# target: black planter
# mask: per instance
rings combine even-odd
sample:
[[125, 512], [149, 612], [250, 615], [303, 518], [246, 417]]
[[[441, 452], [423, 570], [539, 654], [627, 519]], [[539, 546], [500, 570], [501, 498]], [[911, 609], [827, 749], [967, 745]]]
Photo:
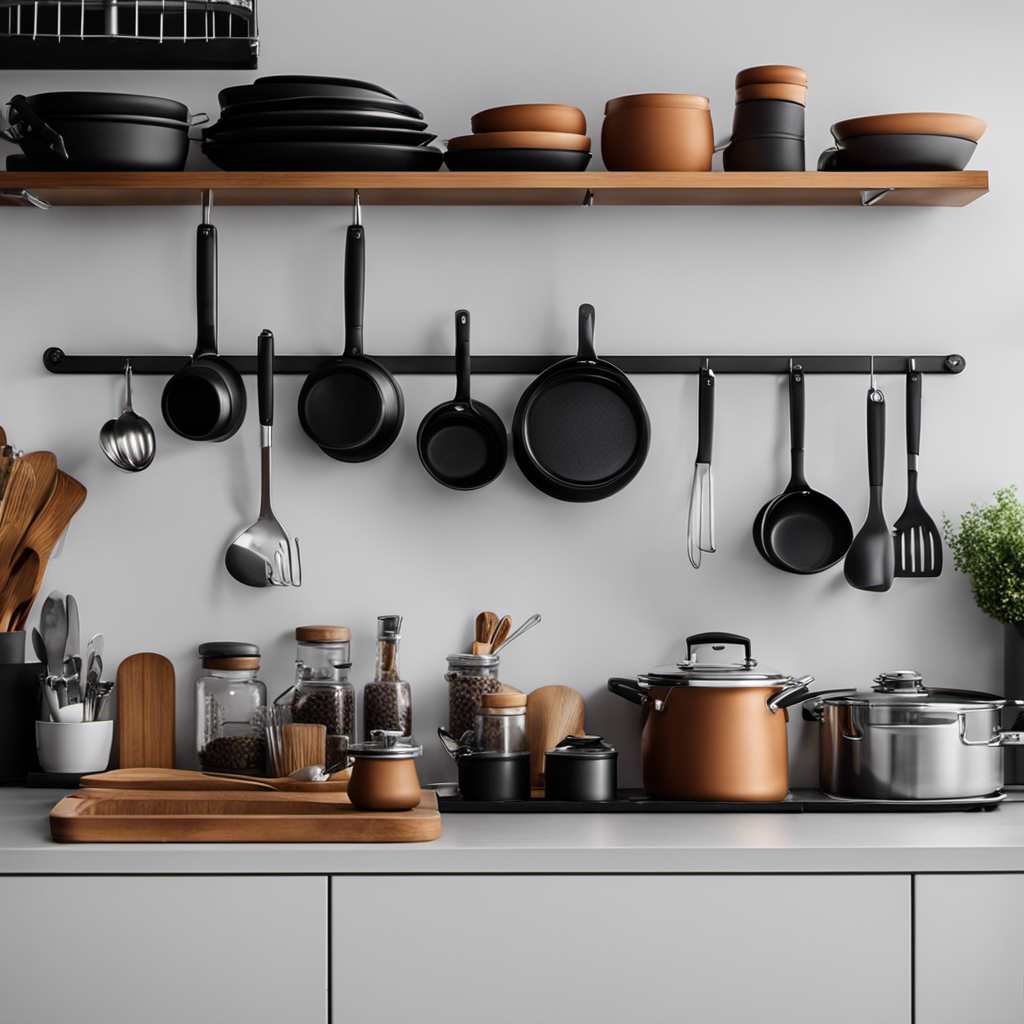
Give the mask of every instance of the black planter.
[[[1012, 623], [1004, 625], [1004, 696], [1009, 699], [1024, 700], [1024, 623]], [[1004, 778], [1007, 785], [1024, 785], [1024, 747], [1007, 745], [1004, 749]]]
[[39, 677], [43, 671], [42, 665], [35, 663], [25, 664], [25, 632], [0, 633], [0, 782], [24, 784], [29, 773], [40, 770], [35, 745], [35, 725], [40, 703]]

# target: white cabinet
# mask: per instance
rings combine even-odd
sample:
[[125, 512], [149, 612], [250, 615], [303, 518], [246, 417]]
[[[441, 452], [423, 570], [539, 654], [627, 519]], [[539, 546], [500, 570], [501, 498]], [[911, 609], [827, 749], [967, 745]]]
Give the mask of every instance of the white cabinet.
[[0, 1019], [7, 1024], [183, 1024], [282, 1024], [327, 1024], [327, 879], [318, 877], [31, 877], [0, 877]]
[[[911, 1024], [911, 881], [909, 876], [543, 876], [333, 877], [332, 991], [334, 1024], [377, 1024], [381, 1021], [408, 1021], [417, 1024], [541, 1024], [642, 1022], [656, 1024]], [[337, 909], [358, 907], [356, 927]]]
[[958, 875], [922, 875], [916, 877], [916, 1024], [1007, 1024], [1024, 1021], [1024, 874], [962, 874]]

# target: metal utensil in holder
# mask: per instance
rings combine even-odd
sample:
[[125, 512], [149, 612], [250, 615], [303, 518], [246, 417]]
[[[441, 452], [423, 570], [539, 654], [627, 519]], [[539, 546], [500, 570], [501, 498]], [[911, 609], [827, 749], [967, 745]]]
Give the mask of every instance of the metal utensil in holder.
[[219, 68], [257, 68], [259, 45], [257, 0], [0, 0], [0, 66], [10, 68], [106, 68], [129, 69], [154, 68], [192, 70]]

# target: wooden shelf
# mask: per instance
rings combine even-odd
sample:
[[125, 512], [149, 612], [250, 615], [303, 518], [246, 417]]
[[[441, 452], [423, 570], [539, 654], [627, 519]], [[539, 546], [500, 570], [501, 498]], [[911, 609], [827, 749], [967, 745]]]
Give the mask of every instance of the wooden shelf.
[[583, 205], [591, 192], [595, 205], [684, 206], [751, 205], [813, 206], [864, 205], [873, 198], [879, 206], [964, 206], [988, 192], [988, 171], [940, 172], [596, 172], [562, 173], [443, 172], [427, 173], [369, 172], [239, 172], [203, 171], [150, 173], [0, 172], [0, 205], [24, 205], [23, 190], [55, 206], [153, 206], [198, 205], [201, 191], [212, 189], [218, 206], [342, 206], [350, 204], [357, 188], [365, 205], [485, 205], [502, 206]]

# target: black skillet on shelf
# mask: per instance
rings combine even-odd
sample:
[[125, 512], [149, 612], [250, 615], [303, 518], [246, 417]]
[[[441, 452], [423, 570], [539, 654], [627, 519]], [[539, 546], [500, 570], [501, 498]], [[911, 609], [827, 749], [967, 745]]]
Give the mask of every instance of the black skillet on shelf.
[[617, 493], [637, 475], [646, 460], [650, 442], [650, 421], [642, 400], [627, 376], [614, 365], [597, 357], [594, 347], [594, 306], [582, 304], [579, 311], [579, 353], [548, 368], [530, 384], [517, 405], [513, 426], [513, 452], [523, 475], [541, 491], [562, 501], [581, 502], [597, 501]]
[[354, 463], [371, 460], [386, 451], [398, 437], [404, 420], [404, 397], [397, 380], [385, 367], [363, 354], [363, 323], [365, 260], [364, 228], [360, 224], [358, 196], [355, 205], [355, 222], [348, 228], [345, 267], [345, 309], [346, 343], [343, 356], [322, 363], [307, 376], [299, 394], [298, 413], [302, 427], [327, 455], [339, 461]]
[[467, 310], [458, 310], [455, 315], [456, 329], [456, 368], [457, 382], [455, 398], [435, 407], [422, 421], [417, 434], [417, 447], [420, 459], [429, 474], [442, 485], [458, 490], [473, 490], [489, 484], [501, 474], [507, 461], [508, 449], [508, 435], [502, 420], [490, 407], [471, 398], [470, 316]]

